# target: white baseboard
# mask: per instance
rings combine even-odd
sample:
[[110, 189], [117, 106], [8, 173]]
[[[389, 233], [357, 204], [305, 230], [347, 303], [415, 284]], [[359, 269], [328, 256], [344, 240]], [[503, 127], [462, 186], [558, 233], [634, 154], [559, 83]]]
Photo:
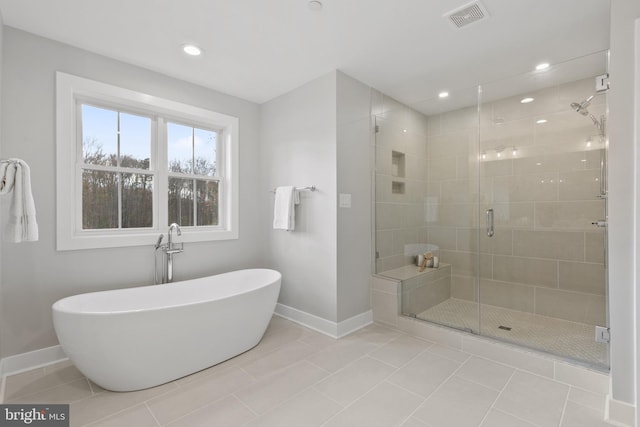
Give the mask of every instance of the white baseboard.
[[366, 326], [373, 323], [373, 314], [371, 310], [360, 314], [340, 322], [333, 322], [306, 312], [278, 303], [275, 309], [275, 314], [279, 316], [287, 319], [306, 327], [334, 338], [340, 338]]
[[635, 406], [628, 403], [616, 400], [609, 397], [607, 404], [608, 408], [607, 413], [607, 421], [619, 426], [629, 426], [633, 427], [636, 425], [635, 416]]
[[60, 345], [58, 345], [29, 352], [6, 357], [0, 360], [0, 376], [4, 377], [51, 364], [59, 362], [67, 358]]
[[11, 356], [0, 359], [0, 402], [4, 402], [5, 388], [5, 381], [7, 376], [16, 374], [56, 363], [63, 361], [68, 359], [62, 350], [61, 345], [50, 347]]
[[337, 337], [340, 338], [350, 334], [364, 327], [373, 323], [373, 313], [372, 309], [362, 313], [345, 320], [341, 322], [337, 323]]

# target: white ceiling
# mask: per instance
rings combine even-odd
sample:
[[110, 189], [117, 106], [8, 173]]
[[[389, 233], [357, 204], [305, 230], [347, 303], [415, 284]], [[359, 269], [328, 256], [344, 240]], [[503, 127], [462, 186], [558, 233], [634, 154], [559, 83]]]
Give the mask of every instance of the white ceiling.
[[[491, 17], [461, 29], [454, 29], [442, 15], [467, 4], [468, 0], [322, 0], [324, 7], [320, 12], [311, 11], [306, 0], [0, 0], [0, 9], [7, 25], [124, 61], [258, 103], [274, 98], [336, 68], [408, 105], [435, 97], [441, 89], [455, 91], [527, 72], [542, 60], [554, 64], [607, 49], [609, 44], [609, 0], [481, 0]], [[195, 43], [205, 50], [201, 57], [188, 57], [180, 51], [184, 43]]]

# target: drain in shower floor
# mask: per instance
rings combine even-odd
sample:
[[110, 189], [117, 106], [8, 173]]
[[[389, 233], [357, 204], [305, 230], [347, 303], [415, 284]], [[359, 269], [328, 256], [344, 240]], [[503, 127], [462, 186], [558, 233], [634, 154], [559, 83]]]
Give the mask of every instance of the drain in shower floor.
[[497, 328], [508, 331], [512, 331], [510, 330], [513, 328], [505, 326], [501, 325]]

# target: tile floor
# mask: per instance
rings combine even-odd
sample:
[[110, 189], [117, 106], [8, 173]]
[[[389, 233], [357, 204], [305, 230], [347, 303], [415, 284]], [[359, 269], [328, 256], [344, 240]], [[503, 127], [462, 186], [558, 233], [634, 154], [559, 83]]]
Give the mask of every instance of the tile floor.
[[274, 317], [261, 343], [252, 350], [216, 366], [170, 383], [138, 392], [116, 393], [105, 391], [85, 378], [71, 363], [66, 362], [7, 377], [5, 392], [6, 403], [70, 403], [72, 426], [156, 427], [161, 426], [258, 426], [297, 427], [313, 426], [494, 427], [575, 427], [608, 426], [603, 420], [604, 396], [430, 342], [375, 324], [339, 340], [335, 340], [278, 317]]
[[[482, 304], [480, 310], [482, 334], [494, 338], [577, 360], [603, 368], [608, 366], [607, 357], [608, 353], [607, 344], [594, 342], [594, 326], [535, 314]], [[478, 330], [478, 303], [451, 298], [417, 315], [419, 319], [454, 327]], [[502, 325], [512, 328], [508, 331], [498, 328]]]

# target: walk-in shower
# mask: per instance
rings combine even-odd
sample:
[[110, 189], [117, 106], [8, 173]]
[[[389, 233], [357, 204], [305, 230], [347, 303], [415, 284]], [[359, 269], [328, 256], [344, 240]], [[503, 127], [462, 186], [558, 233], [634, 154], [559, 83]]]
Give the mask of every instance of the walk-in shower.
[[[606, 272], [606, 91], [595, 91], [595, 76], [606, 73], [606, 52], [552, 66], [547, 73], [534, 72], [451, 93], [446, 102], [438, 98], [407, 106], [389, 99], [390, 108], [375, 114], [375, 270], [377, 274], [401, 281], [401, 314], [556, 355], [603, 369], [608, 368], [608, 346], [605, 332], [608, 325]], [[426, 250], [439, 256], [440, 266], [419, 272], [415, 258]], [[596, 343], [596, 330], [602, 332]]]

